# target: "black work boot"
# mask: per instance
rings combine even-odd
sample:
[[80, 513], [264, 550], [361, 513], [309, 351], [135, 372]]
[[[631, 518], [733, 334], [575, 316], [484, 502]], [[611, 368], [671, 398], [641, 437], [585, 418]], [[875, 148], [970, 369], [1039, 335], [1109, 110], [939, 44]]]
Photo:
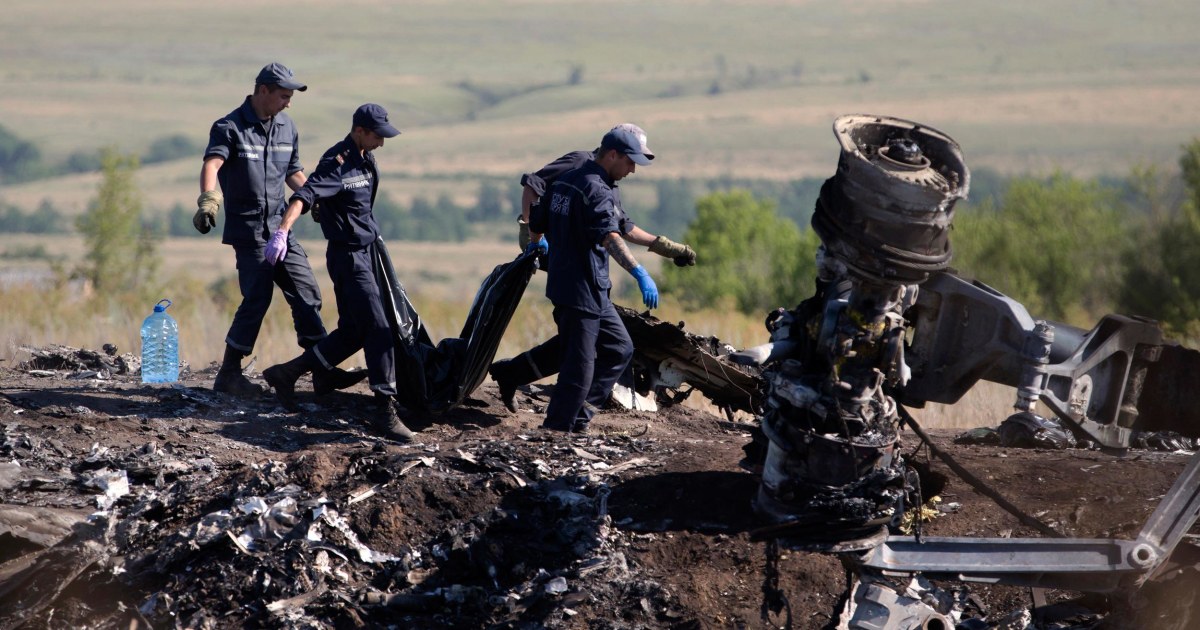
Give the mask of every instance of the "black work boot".
[[517, 413], [518, 410], [515, 401], [516, 385], [504, 378], [503, 365], [507, 363], [506, 361], [500, 361], [490, 365], [488, 371], [490, 376], [497, 384], [501, 401], [507, 410], [512, 413]]
[[277, 397], [283, 407], [289, 411], [298, 411], [299, 408], [295, 400], [295, 384], [298, 379], [313, 368], [314, 363], [305, 353], [288, 362], [270, 367], [263, 371], [263, 376], [269, 385], [274, 388]]
[[377, 407], [372, 418], [372, 428], [381, 435], [394, 441], [404, 443], [411, 442], [415, 435], [400, 419], [390, 395], [375, 393], [375, 400]]
[[318, 365], [313, 369], [312, 378], [313, 390], [316, 396], [321, 396], [331, 393], [336, 390], [341, 390], [351, 387], [366, 378], [368, 372], [361, 370], [347, 371], [336, 367], [330, 370]]
[[257, 397], [263, 394], [264, 390], [261, 386], [250, 381], [242, 372], [241, 361], [245, 354], [227, 344], [221, 366], [216, 375], [213, 386], [214, 391], [231, 394], [240, 397]]

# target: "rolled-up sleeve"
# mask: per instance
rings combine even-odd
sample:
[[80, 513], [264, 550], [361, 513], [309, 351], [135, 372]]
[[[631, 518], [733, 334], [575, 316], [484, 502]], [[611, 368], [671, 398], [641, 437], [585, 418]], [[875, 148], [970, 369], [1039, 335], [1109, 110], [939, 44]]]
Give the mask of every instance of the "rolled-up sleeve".
[[588, 198], [587, 206], [591, 208], [588, 217], [585, 228], [589, 241], [595, 244], [600, 244], [609, 233], [621, 233], [620, 214], [610, 189], [594, 186], [587, 192]]
[[534, 193], [539, 198], [545, 195], [546, 189], [546, 180], [536, 173], [525, 173], [520, 180], [520, 184], [524, 187], [530, 188]]
[[291, 156], [287, 171], [287, 177], [299, 172], [304, 170], [300, 160], [299, 153], [299, 139], [298, 134], [294, 134], [293, 139]]
[[306, 209], [311, 207], [316, 200], [330, 198], [338, 194], [342, 189], [340, 165], [336, 160], [326, 159], [321, 162], [311, 176], [307, 178], [305, 184], [290, 197], [289, 202], [299, 199], [303, 202]]
[[231, 147], [235, 145], [234, 136], [234, 130], [233, 125], [226, 120], [222, 119], [215, 122], [210, 129], [208, 146], [206, 147], [203, 158], [205, 160], [214, 157], [218, 157], [225, 160], [229, 160], [231, 153]]

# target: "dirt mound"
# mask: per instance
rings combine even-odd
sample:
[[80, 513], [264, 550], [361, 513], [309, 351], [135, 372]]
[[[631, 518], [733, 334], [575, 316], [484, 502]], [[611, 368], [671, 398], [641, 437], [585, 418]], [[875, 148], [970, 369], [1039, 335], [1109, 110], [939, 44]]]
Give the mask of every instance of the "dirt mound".
[[[301, 400], [302, 412], [287, 414], [269, 397], [246, 402], [212, 392], [210, 373], [185, 373], [184, 381], [172, 387], [146, 387], [131, 376], [88, 366], [0, 370], [0, 627], [107, 627], [702, 628], [778, 628], [789, 608], [795, 628], [823, 628], [834, 618], [847, 587], [847, 575], [837, 557], [784, 549], [775, 557], [753, 535], [759, 524], [749, 506], [758, 478], [738, 465], [754, 426], [678, 405], [652, 413], [612, 411], [599, 415], [589, 436], [567, 436], [538, 429], [547, 391], [535, 386], [518, 394], [519, 414], [508, 415], [488, 382], [466, 404], [440, 416], [405, 416], [420, 435], [412, 445], [396, 445], [375, 437], [366, 427], [371, 401], [366, 388]], [[1136, 451], [1122, 457], [1084, 450], [1051, 451], [954, 445], [955, 432], [932, 432], [936, 443], [1030, 514], [1070, 537], [1127, 537], [1136, 533], [1187, 462], [1187, 454]], [[924, 525], [924, 534], [941, 536], [1037, 536], [918, 448], [916, 436], [905, 434], [906, 457], [943, 484], [937, 517]], [[1197, 592], [1196, 564], [1183, 559], [1170, 586], [1139, 593], [1140, 620], [1159, 613], [1180, 619], [1181, 593]], [[972, 585], [973, 617], [990, 622], [1033, 605], [1027, 589]], [[1095, 618], [1112, 610], [1103, 598], [1051, 591], [1047, 602], [1074, 600]]]

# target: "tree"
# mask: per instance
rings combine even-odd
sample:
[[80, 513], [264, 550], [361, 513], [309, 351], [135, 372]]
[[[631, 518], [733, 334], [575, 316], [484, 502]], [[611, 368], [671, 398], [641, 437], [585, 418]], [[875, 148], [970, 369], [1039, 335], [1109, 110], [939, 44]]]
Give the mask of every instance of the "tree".
[[478, 200], [474, 215], [468, 218], [477, 221], [490, 221], [504, 219], [506, 212], [506, 201], [503, 190], [492, 181], [485, 180], [481, 182]]
[[0, 124], [0, 181], [18, 181], [36, 175], [42, 167], [40, 152], [35, 145], [18, 137]]
[[102, 157], [101, 152], [93, 150], [79, 150], [71, 153], [64, 162], [62, 167], [65, 172], [72, 173], [81, 173], [97, 171], [101, 169], [102, 165], [101, 161]]
[[697, 201], [696, 217], [683, 237], [698, 253], [697, 267], [682, 269], [667, 264], [663, 273], [666, 286], [680, 292], [683, 301], [696, 305], [712, 306], [731, 299], [738, 309], [747, 313], [769, 310], [781, 306], [792, 307], [814, 292], [815, 253], [820, 240], [812, 230], [801, 230], [796, 224], [778, 216], [774, 201], [757, 198], [744, 189], [708, 194]]
[[464, 209], [458, 206], [448, 194], [442, 193], [438, 197], [433, 207], [431, 216], [426, 217], [425, 237], [420, 240], [461, 242], [467, 239], [469, 231], [469, 222]]
[[686, 179], [662, 179], [655, 183], [657, 205], [648, 212], [648, 222], [656, 233], [671, 235], [681, 235], [695, 216], [695, 196], [692, 191], [692, 186]]
[[1200, 208], [1200, 138], [1195, 138], [1188, 144], [1182, 147], [1183, 151], [1180, 160], [1181, 175], [1188, 192], [1188, 201], [1193, 208]]
[[158, 261], [152, 231], [142, 226], [140, 193], [134, 181], [134, 175], [138, 167], [138, 158], [134, 155], [122, 155], [110, 147], [102, 152], [102, 179], [95, 198], [90, 202], [88, 211], [77, 219], [76, 227], [83, 234], [86, 251], [78, 273], [91, 282], [100, 295], [136, 288], [157, 271]]
[[197, 237], [204, 236], [195, 229], [193, 221], [194, 209], [190, 209], [184, 206], [180, 203], [176, 202], [168, 211], [165, 223], [165, 230], [168, 235], [174, 237]]
[[377, 197], [372, 209], [382, 236], [385, 240], [403, 240], [410, 237], [411, 227], [412, 222], [408, 213], [404, 208], [385, 192], [381, 192]]
[[1119, 276], [1120, 256], [1124, 241], [1122, 217], [1117, 210], [1114, 195], [1094, 181], [1081, 181], [1060, 173], [1045, 180], [1029, 177], [1016, 178], [1009, 183], [998, 207], [986, 202], [970, 213], [958, 213], [951, 241], [955, 251], [954, 266], [976, 277], [1025, 305], [1032, 315], [1062, 321], [1091, 321], [1097, 313], [1112, 311]]
[[1160, 320], [1169, 332], [1194, 339], [1200, 336], [1200, 138], [1184, 146], [1180, 162], [1181, 178], [1186, 189], [1186, 198], [1177, 211], [1152, 223], [1147, 237], [1140, 239], [1140, 248], [1126, 255], [1120, 302], [1123, 311]]
[[62, 215], [49, 199], [43, 199], [32, 213], [26, 219], [24, 227], [26, 232], [40, 234], [63, 233], [69, 231]]
[[152, 142], [142, 158], [142, 162], [148, 164], [167, 161], [185, 157], [193, 156], [201, 151], [204, 147], [196, 145], [188, 136], [181, 134], [176, 134], [159, 138]]
[[35, 233], [39, 234], [62, 233], [68, 231], [63, 224], [62, 215], [48, 199], [43, 199], [35, 210], [27, 214], [23, 212], [16, 206], [0, 202], [0, 231], [11, 233]]
[[583, 82], [585, 67], [583, 64], [572, 64], [567, 81], [567, 85], [574, 86], [581, 84]]

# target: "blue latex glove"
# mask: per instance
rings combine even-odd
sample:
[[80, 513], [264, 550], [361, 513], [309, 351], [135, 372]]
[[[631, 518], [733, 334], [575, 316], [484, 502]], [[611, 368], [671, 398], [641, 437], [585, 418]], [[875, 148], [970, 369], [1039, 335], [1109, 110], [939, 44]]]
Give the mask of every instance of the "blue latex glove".
[[630, 272], [636, 278], [639, 288], [642, 293], [644, 305], [650, 309], [657, 308], [659, 297], [658, 290], [655, 283], [643, 266], [639, 265]]
[[266, 261], [272, 265], [276, 264], [280, 260], [285, 256], [288, 248], [287, 243], [288, 231], [284, 230], [277, 230], [271, 238], [266, 247], [265, 254]]
[[548, 243], [544, 236], [540, 236], [538, 241], [530, 242], [526, 249], [526, 253], [530, 253], [539, 249], [542, 254], [548, 254]]

